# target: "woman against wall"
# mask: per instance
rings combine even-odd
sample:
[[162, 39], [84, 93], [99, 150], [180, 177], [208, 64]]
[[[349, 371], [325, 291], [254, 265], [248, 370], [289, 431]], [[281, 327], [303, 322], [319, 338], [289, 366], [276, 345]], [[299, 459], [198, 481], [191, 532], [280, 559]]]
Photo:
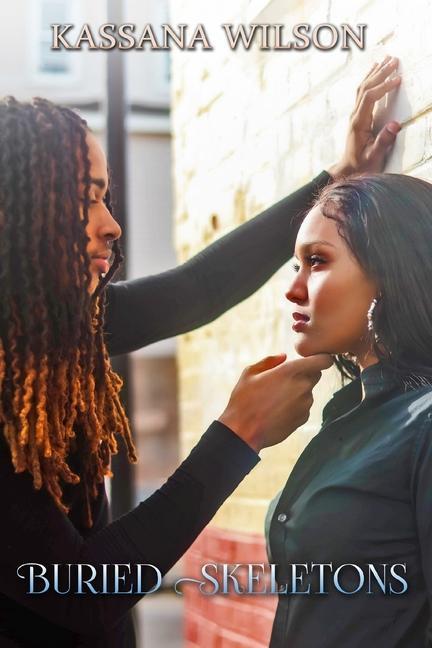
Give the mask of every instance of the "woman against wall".
[[273, 502], [268, 515], [270, 560], [278, 565], [278, 581], [282, 588], [271, 640], [272, 648], [287, 646], [294, 648], [418, 647], [431, 644], [429, 599], [432, 591], [432, 305], [430, 289], [432, 278], [432, 185], [418, 178], [389, 174], [353, 178], [327, 187], [301, 224], [296, 243], [296, 274], [285, 296], [292, 302], [296, 351], [306, 357], [320, 352], [335, 355], [341, 374], [353, 381], [338, 391], [324, 409], [322, 428], [301, 454], [280, 496]]

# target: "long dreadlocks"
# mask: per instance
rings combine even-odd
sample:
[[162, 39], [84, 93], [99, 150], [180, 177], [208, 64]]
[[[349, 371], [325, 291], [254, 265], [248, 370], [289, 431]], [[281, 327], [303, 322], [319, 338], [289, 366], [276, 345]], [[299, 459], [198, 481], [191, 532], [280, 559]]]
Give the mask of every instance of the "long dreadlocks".
[[[111, 368], [103, 337], [104, 288], [122, 261], [118, 242], [113, 243], [114, 262], [93, 296], [89, 294], [91, 276], [85, 229], [88, 223], [90, 180], [90, 165], [86, 140], [87, 124], [75, 112], [39, 98], [27, 104], [8, 96], [0, 106], [0, 419], [16, 473], [26, 471], [32, 475], [34, 488], [46, 487], [58, 507], [65, 512], [69, 510], [63, 496], [64, 484], [78, 484], [82, 491], [86, 527], [92, 527], [91, 500], [97, 496], [97, 486], [110, 471], [110, 458], [117, 450], [116, 434], [125, 439], [129, 460], [136, 463], [136, 455], [127, 419], [119, 398], [122, 381]], [[80, 471], [73, 471], [67, 461], [72, 452], [80, 456]], [[110, 198], [108, 193], [105, 202], [111, 212]]]

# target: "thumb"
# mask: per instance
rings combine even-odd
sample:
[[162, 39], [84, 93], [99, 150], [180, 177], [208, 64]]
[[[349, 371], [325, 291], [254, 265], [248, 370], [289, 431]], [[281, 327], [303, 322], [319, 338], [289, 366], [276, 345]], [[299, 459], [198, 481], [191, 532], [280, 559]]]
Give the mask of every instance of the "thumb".
[[371, 149], [370, 158], [372, 160], [381, 168], [384, 164], [384, 160], [390, 149], [394, 144], [398, 133], [401, 129], [400, 123], [393, 121], [387, 123], [381, 130], [376, 137], [375, 141]]
[[271, 369], [281, 364], [286, 360], [287, 356], [285, 353], [275, 355], [266, 357], [254, 364], [249, 366], [249, 371], [252, 373], [260, 373], [267, 370]]

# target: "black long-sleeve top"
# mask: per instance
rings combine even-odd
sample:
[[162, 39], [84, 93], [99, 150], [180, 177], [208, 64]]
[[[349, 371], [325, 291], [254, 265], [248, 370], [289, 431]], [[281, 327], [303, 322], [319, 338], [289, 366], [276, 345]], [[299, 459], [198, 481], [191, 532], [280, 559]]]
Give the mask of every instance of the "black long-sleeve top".
[[[71, 506], [69, 516], [60, 512], [47, 492], [34, 490], [30, 475], [26, 473], [14, 474], [9, 449], [4, 439], [0, 437], [0, 492], [3, 499], [2, 534], [0, 557], [0, 646], [79, 646], [133, 648], [125, 614], [141, 597], [137, 595], [60, 595], [51, 591], [38, 595], [25, 593], [28, 583], [17, 576], [17, 567], [27, 562], [44, 564], [88, 563], [97, 567], [104, 563], [150, 564], [165, 574], [184, 553], [224, 501], [259, 460], [255, 452], [228, 428], [214, 421], [191, 453], [161, 488], [120, 519], [109, 523], [109, 511], [104, 485], [100, 486], [98, 498], [93, 503], [93, 527], [89, 530], [81, 527], [76, 487], [65, 485], [65, 494]], [[106, 341], [111, 355], [129, 352], [156, 341], [194, 329], [210, 321], [254, 292], [291, 256], [298, 225], [296, 215], [308, 207], [317, 191], [330, 180], [324, 171], [315, 180], [224, 237], [178, 268], [150, 277], [107, 286]], [[153, 570], [149, 569], [144, 576], [145, 583], [152, 584]]]

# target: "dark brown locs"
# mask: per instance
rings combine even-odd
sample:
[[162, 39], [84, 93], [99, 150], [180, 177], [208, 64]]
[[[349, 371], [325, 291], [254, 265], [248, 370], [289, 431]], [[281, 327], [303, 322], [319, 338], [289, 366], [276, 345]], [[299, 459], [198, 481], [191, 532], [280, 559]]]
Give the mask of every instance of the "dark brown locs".
[[[65, 484], [75, 484], [81, 491], [83, 522], [87, 527], [92, 527], [91, 500], [97, 497], [98, 486], [110, 472], [111, 455], [117, 452], [117, 434], [124, 439], [130, 461], [136, 462], [136, 453], [127, 419], [119, 397], [122, 380], [112, 369], [104, 341], [103, 328], [105, 288], [123, 259], [116, 241], [113, 246], [114, 260], [109, 272], [100, 283], [94, 295], [88, 294], [91, 276], [85, 228], [88, 223], [90, 180], [90, 165], [86, 140], [87, 124], [73, 111], [37, 97], [28, 104], [7, 96], [0, 105], [0, 420], [16, 472], [29, 471], [36, 489], [46, 488], [59, 508], [67, 513], [69, 508], [64, 496]], [[70, 455], [78, 456], [79, 471], [71, 468]], [[111, 211], [109, 193], [105, 202]]]

